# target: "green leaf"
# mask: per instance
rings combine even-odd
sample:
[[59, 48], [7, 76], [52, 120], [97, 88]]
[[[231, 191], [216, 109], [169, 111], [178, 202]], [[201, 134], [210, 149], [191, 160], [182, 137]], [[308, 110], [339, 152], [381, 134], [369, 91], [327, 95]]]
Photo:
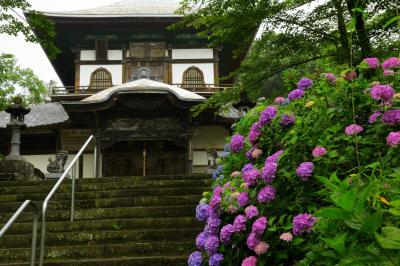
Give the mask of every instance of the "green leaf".
[[400, 199], [392, 201], [391, 200], [390, 205], [397, 209], [400, 209]]
[[322, 183], [328, 188], [332, 191], [335, 191], [337, 188], [337, 186], [330, 182], [326, 177], [318, 176], [315, 178]]
[[336, 219], [341, 219], [345, 220], [346, 219], [350, 219], [350, 213], [347, 212], [339, 208], [331, 207], [326, 207], [328, 208], [324, 208], [318, 211], [316, 214], [317, 217], [322, 217]]
[[347, 235], [347, 233], [344, 233], [332, 239], [324, 238], [320, 238], [331, 248], [332, 248], [340, 254], [341, 254], [345, 253], [346, 249], [345, 247], [345, 243]]
[[396, 227], [392, 227], [389, 226], [385, 227], [384, 227], [381, 229], [384, 236], [389, 239], [393, 240], [400, 241], [400, 229]]
[[372, 233], [371, 234], [375, 232], [379, 229], [381, 222], [382, 217], [382, 213], [380, 211], [375, 213], [374, 214], [367, 217], [362, 220], [363, 222], [363, 226], [362, 224], [361, 230], [368, 233]]
[[396, 16], [392, 18], [390, 20], [384, 24], [383, 28], [386, 28], [393, 23], [400, 19], [400, 16]]
[[388, 210], [390, 213], [396, 216], [400, 216], [400, 210], [395, 208], [392, 208]]
[[300, 237], [296, 237], [293, 241], [292, 243], [294, 246], [299, 244], [305, 241], [304, 239]]
[[381, 247], [388, 249], [400, 249], [400, 241], [393, 240], [388, 238], [386, 238], [377, 233], [375, 233], [375, 236], [377, 241]]
[[339, 196], [336, 196], [332, 195], [331, 198], [336, 205], [336, 206], [340, 207], [345, 210], [349, 212], [351, 212], [354, 206], [357, 196], [357, 191], [354, 189], [351, 190]]

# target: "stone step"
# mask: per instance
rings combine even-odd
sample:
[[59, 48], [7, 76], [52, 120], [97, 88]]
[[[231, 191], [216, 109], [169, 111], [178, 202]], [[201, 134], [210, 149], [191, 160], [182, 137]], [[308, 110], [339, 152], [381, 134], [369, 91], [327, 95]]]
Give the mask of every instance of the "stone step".
[[[97, 220], [94, 222], [89, 222], [84, 220], [71, 222], [70, 221], [48, 222], [47, 225], [47, 232], [52, 233], [65, 232], [78, 231], [85, 232], [83, 231], [108, 230], [112, 230], [116, 229], [125, 230], [133, 229], [140, 230], [145, 230], [157, 228], [157, 229], [180, 228], [201, 227], [203, 224], [195, 220], [191, 213], [191, 216], [187, 216], [167, 218], [156, 218], [114, 219], [109, 219]], [[16, 223], [7, 231], [6, 235], [32, 234], [32, 223], [27, 222], [25, 223]]]
[[[211, 184], [210, 180], [201, 179], [199, 180], [157, 180], [135, 181], [131, 180], [124, 182], [91, 183], [87, 184], [77, 184], [75, 188], [76, 192], [102, 191], [107, 190], [130, 189], [166, 188], [194, 187], [207, 186]], [[19, 195], [29, 193], [29, 194], [38, 193], [48, 193], [53, 188], [54, 184], [50, 185], [41, 184], [39, 185], [26, 186], [14, 187], [0, 187], [0, 195]], [[66, 184], [59, 187], [58, 192], [62, 192], [67, 193], [71, 191], [71, 185]]]
[[[139, 256], [161, 256], [165, 255], [172, 256], [183, 256], [189, 254], [194, 247], [194, 241], [188, 241], [176, 242], [172, 241], [164, 242], [127, 242], [115, 244], [87, 245], [63, 246], [46, 247], [45, 258], [54, 259], [70, 258], [70, 259], [107, 257], [128, 256], [132, 257]], [[31, 253], [30, 248], [0, 248], [0, 262], [29, 261]]]
[[[46, 247], [61, 246], [70, 246], [88, 244], [86, 245], [106, 244], [128, 242], [137, 242], [184, 241], [192, 241], [201, 230], [200, 226], [199, 228], [191, 227], [193, 228], [180, 229], [182, 228], [147, 230], [129, 230], [117, 229], [106, 231], [78, 231], [58, 233], [50, 233], [46, 234]], [[32, 237], [31, 235], [4, 235], [0, 240], [0, 248], [9, 248], [28, 247], [31, 245]]]
[[[80, 259], [49, 259], [44, 262], [44, 266], [187, 266], [187, 255], [179, 256], [147, 256], [149, 257], [140, 256], [134, 257], [124, 256], [113, 258], [102, 258]], [[0, 262], [0, 266], [29, 266], [30, 264], [26, 262], [4, 263]]]
[[[147, 176], [117, 177], [94, 178], [76, 179], [77, 184], [88, 184], [111, 183], [122, 182], [149, 181], [162, 180], [160, 181], [171, 180], [199, 180], [203, 179], [207, 180], [211, 180], [211, 175], [205, 174], [194, 174], [190, 175], [163, 175]], [[7, 187], [35, 186], [39, 185], [48, 185], [50, 186], [55, 184], [57, 180], [43, 180], [39, 181], [0, 181], [0, 188]], [[72, 180], [67, 179], [62, 182], [65, 184], [70, 184]]]
[[[204, 186], [202, 187], [176, 188], [152, 188], [144, 189], [110, 190], [98, 191], [80, 192], [76, 192], [75, 196], [76, 200], [96, 199], [105, 198], [137, 197], [140, 196], [169, 196], [192, 195], [201, 195], [204, 191], [209, 190], [209, 187]], [[27, 199], [35, 201], [41, 201], [46, 197], [48, 193], [27, 193], [19, 195], [0, 195], [0, 203], [13, 202], [21, 202]], [[71, 193], [64, 193], [56, 192], [53, 198], [55, 201], [60, 200], [67, 200], [71, 198]]]
[[[195, 204], [199, 203], [200, 195], [189, 195], [187, 196], [146, 196], [134, 197], [112, 198], [89, 199], [85, 200], [75, 200], [75, 209], [105, 208], [116, 207], [152, 206], [179, 205]], [[71, 200], [64, 200], [60, 201], [49, 201], [49, 210], [67, 210], [71, 208]], [[12, 212], [18, 209], [22, 202], [9, 202], [7, 203], [0, 203], [0, 213], [8, 212]], [[40, 207], [43, 203], [38, 201], [37, 203]]]
[[[195, 205], [183, 205], [179, 206], [164, 206], [132, 207], [110, 208], [100, 208], [81, 210], [77, 210], [75, 213], [75, 220], [93, 220], [119, 218], [141, 218], [148, 217], [152, 218], [190, 216], [195, 212]], [[46, 219], [48, 221], [64, 221], [69, 219], [70, 215], [70, 211], [66, 210], [61, 210], [59, 211], [48, 211]], [[19, 222], [27, 222], [32, 220], [32, 213], [24, 211], [18, 219]], [[14, 214], [12, 213], [0, 213], [0, 221], [4, 223]]]

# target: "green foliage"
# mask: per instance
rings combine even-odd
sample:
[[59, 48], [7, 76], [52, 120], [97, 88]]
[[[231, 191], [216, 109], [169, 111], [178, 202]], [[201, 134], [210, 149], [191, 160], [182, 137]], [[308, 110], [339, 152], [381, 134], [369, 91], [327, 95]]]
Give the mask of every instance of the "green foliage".
[[[21, 33], [27, 42], [36, 42], [41, 44], [47, 51], [50, 57], [54, 57], [59, 53], [59, 49], [55, 45], [53, 41], [55, 36], [55, 32], [54, 23], [48, 19], [39, 12], [32, 10], [28, 1], [24, 0], [6, 0], [4, 1], [0, 1], [0, 33], [16, 36]], [[19, 14], [19, 10], [21, 10], [26, 14], [28, 14], [28, 22], [23, 16]]]
[[45, 86], [41, 80], [35, 75], [31, 69], [25, 69], [20, 67], [16, 65], [16, 61], [13, 55], [7, 54], [1, 54], [0, 57], [0, 110], [4, 110], [5, 108], [16, 94], [21, 94], [24, 98], [25, 104], [34, 104], [43, 103], [47, 90]]
[[[244, 149], [236, 153], [232, 152], [223, 158], [223, 173], [213, 182], [214, 196], [209, 193], [203, 201], [212, 202], [215, 197], [216, 187], [221, 187], [222, 226], [233, 223], [236, 215], [244, 213], [244, 207], [239, 207], [236, 199], [239, 192], [249, 192], [250, 204], [258, 208], [259, 216], [248, 221], [246, 232], [234, 233], [230, 244], [221, 245], [219, 251], [225, 255], [224, 265], [240, 265], [244, 257], [257, 256], [259, 265], [400, 265], [400, 150], [399, 146], [389, 147], [386, 139], [389, 133], [399, 131], [399, 124], [389, 126], [379, 119], [375, 122], [369, 122], [370, 115], [377, 111], [383, 112], [400, 107], [399, 93], [393, 100], [392, 105], [385, 105], [372, 98], [368, 89], [374, 86], [375, 82], [392, 86], [396, 93], [400, 92], [399, 81], [400, 69], [397, 68], [394, 76], [383, 76], [383, 70], [366, 68], [364, 63], [358, 67], [358, 77], [351, 81], [344, 79], [345, 74], [351, 70], [344, 67], [324, 67], [323, 69], [336, 69], [337, 80], [332, 84], [325, 76], [322, 67], [306, 75], [314, 80], [312, 87], [306, 90], [305, 96], [276, 106], [278, 109], [276, 118], [262, 128], [261, 134], [255, 144], [250, 143], [248, 136], [252, 126], [259, 120], [260, 113], [273, 104], [270, 99], [251, 110], [243, 119], [236, 124], [234, 133], [246, 136]], [[256, 184], [247, 188], [244, 182], [242, 169], [245, 164], [252, 163], [260, 172], [264, 166], [267, 157], [281, 149], [285, 150], [279, 160], [275, 179], [271, 184], [259, 177]], [[268, 216], [268, 227], [260, 239], [270, 245], [267, 252], [258, 256], [246, 244], [246, 240], [255, 219], [261, 216]], [[310, 213], [318, 218], [312, 232], [295, 236], [292, 242], [280, 241], [280, 235], [293, 229], [293, 218], [300, 213]], [[304, 182], [297, 176], [296, 169], [301, 162], [313, 162], [314, 168], [313, 175]], [[258, 193], [267, 185], [272, 185], [276, 190], [276, 199], [268, 203], [260, 203], [257, 198]], [[363, 127], [363, 131], [355, 136], [345, 134], [345, 129], [348, 125], [357, 123]], [[286, 114], [293, 114], [296, 118], [295, 123], [288, 126], [281, 126], [281, 117]], [[317, 146], [323, 146], [328, 152], [322, 156], [313, 156], [312, 151]], [[255, 146], [263, 151], [262, 155], [249, 157], [245, 154]], [[293, 80], [286, 80], [285, 85], [295, 87]], [[298, 73], [286, 73], [287, 78], [297, 77]]]

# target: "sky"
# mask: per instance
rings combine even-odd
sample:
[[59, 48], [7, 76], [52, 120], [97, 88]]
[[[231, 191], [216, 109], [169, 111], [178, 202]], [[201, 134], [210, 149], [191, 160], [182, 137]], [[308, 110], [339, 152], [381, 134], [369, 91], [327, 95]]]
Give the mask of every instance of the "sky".
[[[19, 65], [25, 68], [31, 68], [38, 77], [46, 83], [54, 79], [60, 86], [62, 84], [49, 61], [39, 44], [36, 44], [25, 42], [23, 36], [18, 36], [16, 37], [0, 34], [0, 53], [10, 53], [16, 56], [18, 64]], [[96, 7], [118, 2], [120, 0], [92, 0], [88, 1], [80, 0], [28, 0], [34, 9], [41, 11], [64, 11], [77, 10]]]

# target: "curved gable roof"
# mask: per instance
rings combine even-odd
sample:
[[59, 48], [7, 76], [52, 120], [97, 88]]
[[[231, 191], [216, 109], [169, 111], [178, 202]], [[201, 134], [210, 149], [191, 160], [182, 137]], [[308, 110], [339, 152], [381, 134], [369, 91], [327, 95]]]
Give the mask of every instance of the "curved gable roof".
[[99, 103], [104, 102], [111, 98], [114, 94], [122, 92], [125, 93], [156, 93], [160, 94], [165, 93], [171, 93], [175, 95], [179, 100], [189, 102], [201, 102], [207, 99], [197, 94], [181, 88], [152, 80], [144, 79], [139, 80], [129, 82], [116, 86], [103, 90], [85, 99], [81, 100], [82, 103]]
[[94, 8], [82, 10], [61, 12], [44, 12], [45, 15], [55, 17], [85, 17], [89, 18], [108, 17], [180, 17], [181, 15], [174, 14], [179, 7], [180, 0], [125, 0], [105, 6]]

